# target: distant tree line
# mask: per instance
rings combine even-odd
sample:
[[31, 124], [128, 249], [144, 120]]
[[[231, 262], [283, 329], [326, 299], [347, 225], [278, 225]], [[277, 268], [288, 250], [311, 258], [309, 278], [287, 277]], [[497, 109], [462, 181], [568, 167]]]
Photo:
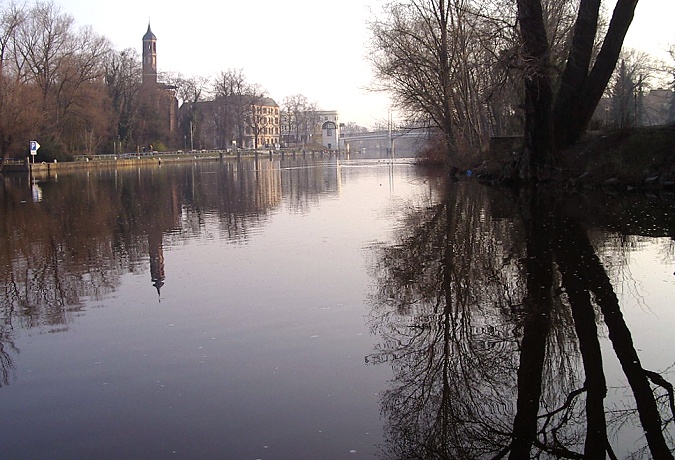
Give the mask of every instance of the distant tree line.
[[50, 2], [37, 2], [31, 6], [13, 3], [3, 5], [0, 11], [0, 119], [0, 154], [3, 159], [10, 155], [26, 151], [29, 139], [40, 139], [42, 155], [60, 159], [66, 151], [91, 152], [113, 136], [113, 129], [116, 121], [106, 82], [106, 73], [114, 55], [107, 40], [88, 27], [76, 29], [72, 17], [61, 12], [55, 4]]

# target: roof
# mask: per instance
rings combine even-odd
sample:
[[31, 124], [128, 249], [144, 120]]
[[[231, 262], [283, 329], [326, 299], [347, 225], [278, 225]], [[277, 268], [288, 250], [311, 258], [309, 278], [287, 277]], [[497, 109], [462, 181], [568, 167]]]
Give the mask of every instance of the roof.
[[202, 104], [206, 102], [211, 102], [216, 103], [216, 101], [230, 98], [241, 97], [240, 103], [251, 104], [262, 107], [279, 107], [275, 100], [269, 97], [257, 97], [245, 94], [240, 95], [222, 96], [217, 96], [214, 100], [210, 101], [199, 101], [198, 104]]
[[278, 105], [274, 100], [274, 99], [267, 97], [260, 97], [255, 99], [255, 105], [271, 107], [278, 107]]
[[146, 34], [143, 37], [143, 41], [149, 41], [154, 40], [156, 41], [157, 39], [153, 32], [152, 32], [150, 27], [150, 23], [149, 22], [148, 27]]

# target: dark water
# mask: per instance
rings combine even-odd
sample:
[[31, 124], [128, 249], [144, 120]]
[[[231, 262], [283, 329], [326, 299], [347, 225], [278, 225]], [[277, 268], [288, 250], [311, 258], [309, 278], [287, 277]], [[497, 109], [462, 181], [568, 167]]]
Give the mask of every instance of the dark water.
[[447, 185], [435, 174], [422, 172], [406, 161], [340, 161], [328, 159], [233, 162], [83, 172], [42, 179], [33, 184], [22, 178], [5, 178], [0, 189], [0, 308], [1, 322], [0, 458], [193, 458], [260, 459], [425, 458], [551, 458], [603, 458], [607, 444], [616, 458], [672, 458], [673, 408], [667, 384], [675, 380], [673, 322], [675, 214], [670, 196], [616, 196], [529, 191], [516, 194], [464, 181]]

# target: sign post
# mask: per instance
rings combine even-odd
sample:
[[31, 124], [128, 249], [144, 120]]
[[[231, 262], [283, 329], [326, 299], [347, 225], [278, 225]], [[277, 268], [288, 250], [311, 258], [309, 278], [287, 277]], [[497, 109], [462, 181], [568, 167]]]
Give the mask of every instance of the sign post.
[[34, 165], [35, 157], [36, 153], [37, 155], [37, 151], [40, 147], [40, 145], [36, 140], [32, 140], [31, 142], [30, 140], [30, 153], [32, 157], [32, 161]]

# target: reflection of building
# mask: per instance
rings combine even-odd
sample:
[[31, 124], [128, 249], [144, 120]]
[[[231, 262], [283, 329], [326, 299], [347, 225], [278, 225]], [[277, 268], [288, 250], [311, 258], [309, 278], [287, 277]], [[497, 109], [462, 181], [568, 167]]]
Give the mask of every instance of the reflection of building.
[[151, 279], [153, 285], [156, 289], [159, 296], [160, 294], [160, 288], [164, 285], [165, 275], [165, 271], [163, 251], [162, 240], [162, 233], [160, 229], [155, 231], [151, 231], [148, 236], [149, 250], [149, 256]]

